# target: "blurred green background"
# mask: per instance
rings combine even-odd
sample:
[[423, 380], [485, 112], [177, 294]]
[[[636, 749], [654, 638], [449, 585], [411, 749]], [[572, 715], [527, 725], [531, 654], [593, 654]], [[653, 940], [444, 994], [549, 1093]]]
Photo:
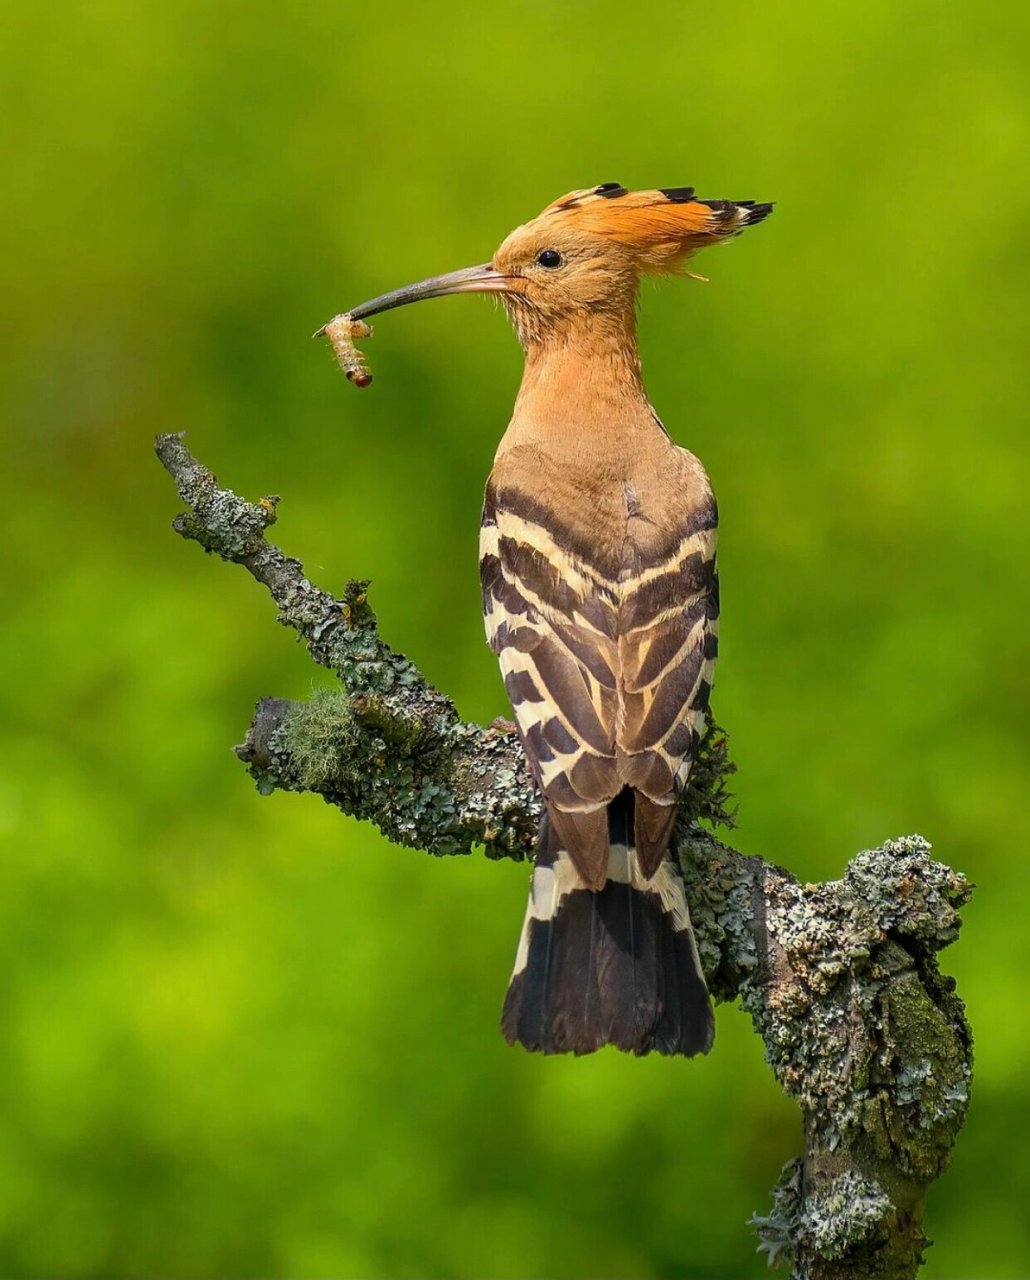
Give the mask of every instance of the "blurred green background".
[[929, 1277], [1018, 1277], [1030, 1271], [1027, 1038], [1026, 677], [1028, 126], [1025, 6], [922, 3], [556, 4], [127, 3], [44, 6], [12, 0], [2, 17], [3, 635], [0, 908], [0, 1272], [46, 1277], [757, 1277], [765, 1271], [745, 1222], [801, 1142], [796, 1110], [780, 1096], [745, 1017], [721, 1008], [716, 1052], [705, 1061], [545, 1060], [508, 1049], [495, 1028], [524, 906], [526, 869], [403, 851], [309, 797], [260, 798], [231, 754], [260, 695], [303, 697], [320, 677], [253, 583], [168, 531], [177, 500], [150, 449], [155, 433], [186, 428], [194, 450], [242, 493], [283, 495], [277, 538], [325, 586], [369, 575], [385, 635], [479, 721], [505, 711], [501, 682], [481, 636], [475, 555], [481, 489], [518, 385], [520, 354], [502, 316], [483, 299], [450, 299], [381, 318], [371, 351], [376, 387], [357, 394], [309, 333], [334, 312], [392, 286], [486, 258], [507, 231], [567, 189], [615, 179], [632, 187], [692, 183], [706, 196], [776, 199], [775, 218], [697, 265], [713, 282], [646, 285], [641, 337], [651, 396], [674, 436], [705, 459], [722, 506], [723, 649], [715, 702], [738, 762], [739, 843], [811, 878], [835, 877], [856, 850], [916, 829], [980, 886], [944, 968], [956, 975], [978, 1039], [974, 1103], [949, 1173], [931, 1192]]

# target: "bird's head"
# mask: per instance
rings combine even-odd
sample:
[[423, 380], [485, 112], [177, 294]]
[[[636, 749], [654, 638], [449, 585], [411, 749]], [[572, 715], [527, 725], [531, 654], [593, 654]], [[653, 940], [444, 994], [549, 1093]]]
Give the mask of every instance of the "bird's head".
[[458, 293], [487, 292], [501, 296], [525, 346], [562, 334], [585, 316], [608, 313], [616, 317], [632, 318], [640, 275], [683, 273], [684, 263], [698, 250], [732, 237], [769, 215], [773, 205], [748, 201], [700, 200], [690, 187], [631, 192], [613, 182], [565, 195], [507, 236], [489, 263], [425, 280], [366, 302], [349, 313], [354, 319], [365, 319], [380, 312], [423, 299]]

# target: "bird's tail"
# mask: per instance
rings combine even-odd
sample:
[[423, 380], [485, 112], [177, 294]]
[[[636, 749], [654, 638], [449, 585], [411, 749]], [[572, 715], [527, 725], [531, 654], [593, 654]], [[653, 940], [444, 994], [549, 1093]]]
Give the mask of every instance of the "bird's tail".
[[633, 795], [627, 791], [609, 806], [610, 847], [607, 883], [599, 890], [589, 889], [566, 851], [560, 847], [545, 817], [526, 916], [502, 1016], [502, 1032], [508, 1041], [542, 1053], [588, 1053], [608, 1044], [639, 1055], [652, 1052], [690, 1056], [710, 1050], [714, 1034], [713, 1014], [692, 930], [680, 872], [669, 855], [649, 880], [642, 875], [632, 843]]

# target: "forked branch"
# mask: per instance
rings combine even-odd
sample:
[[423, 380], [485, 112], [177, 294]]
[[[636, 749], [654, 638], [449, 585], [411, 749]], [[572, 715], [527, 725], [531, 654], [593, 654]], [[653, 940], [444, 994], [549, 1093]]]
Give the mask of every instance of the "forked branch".
[[[971, 1036], [953, 982], [940, 973], [936, 953], [955, 939], [970, 886], [962, 875], [931, 858], [929, 844], [914, 835], [856, 855], [840, 880], [804, 885], [772, 863], [739, 854], [700, 828], [699, 822], [728, 825], [726, 780], [731, 771], [724, 734], [711, 724], [682, 807], [676, 842], [706, 976], [716, 999], [740, 1001], [765, 1044], [766, 1057], [781, 1086], [802, 1107], [805, 1153], [785, 1166], [768, 1214], [752, 1220], [771, 1265], [790, 1260], [797, 1280], [898, 1280], [915, 1275], [927, 1242], [923, 1228], [926, 1189], [943, 1171], [966, 1114], [971, 1069]], [[530, 856], [540, 810], [516, 734], [503, 721], [487, 728], [461, 721], [451, 700], [430, 686], [415, 665], [381, 640], [364, 581], [354, 579], [336, 596], [310, 583], [299, 564], [264, 536], [276, 517], [277, 497], [250, 503], [218, 485], [213, 475], [190, 455], [180, 434], [158, 438], [157, 451], [188, 509], [172, 523], [177, 532], [227, 561], [243, 565], [276, 601], [279, 621], [302, 636], [314, 661], [337, 675], [339, 683], [302, 703], [270, 698], [260, 702], [238, 754], [265, 795], [273, 790], [312, 791], [351, 816], [373, 822], [391, 840], [439, 855], [484, 851], [490, 858]]]

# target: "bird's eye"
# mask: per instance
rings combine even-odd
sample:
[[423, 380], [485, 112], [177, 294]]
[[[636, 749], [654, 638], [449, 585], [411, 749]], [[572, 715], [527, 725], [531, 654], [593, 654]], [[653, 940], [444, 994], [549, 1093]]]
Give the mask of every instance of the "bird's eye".
[[557, 251], [553, 249], [545, 249], [539, 253], [536, 261], [540, 266], [553, 269], [558, 267], [563, 263], [562, 255]]

